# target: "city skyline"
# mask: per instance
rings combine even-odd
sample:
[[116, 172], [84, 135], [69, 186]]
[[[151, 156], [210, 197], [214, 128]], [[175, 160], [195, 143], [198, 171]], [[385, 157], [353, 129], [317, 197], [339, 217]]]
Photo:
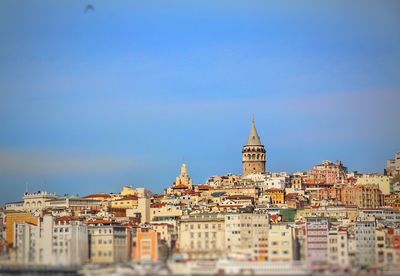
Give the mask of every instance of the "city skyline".
[[400, 92], [399, 65], [400, 55], [397, 11], [400, 5], [394, 0], [382, 5], [369, 1], [357, 1], [347, 4], [306, 2], [298, 6], [257, 2], [250, 5], [242, 1], [230, 2], [230, 6], [206, 1], [199, 5], [177, 1], [161, 4], [121, 2], [118, 6], [102, 2], [92, 2], [96, 10], [85, 13], [82, 3], [44, 1], [19, 3], [4, 1], [0, 10], [1, 57], [0, 74], [0, 182], [5, 189], [0, 196], [0, 204], [19, 199], [28, 184], [31, 191], [46, 189], [52, 192], [84, 195], [89, 193], [118, 191], [123, 185], [143, 186], [155, 192], [160, 192], [172, 183], [181, 163], [185, 162], [195, 183], [202, 183], [211, 175], [241, 172], [241, 147], [245, 144], [251, 121], [251, 114], [255, 113], [257, 128], [267, 152], [268, 171], [289, 171], [307, 170], [324, 160], [340, 160], [351, 170], [382, 173], [387, 159], [399, 150], [400, 131], [398, 127]]

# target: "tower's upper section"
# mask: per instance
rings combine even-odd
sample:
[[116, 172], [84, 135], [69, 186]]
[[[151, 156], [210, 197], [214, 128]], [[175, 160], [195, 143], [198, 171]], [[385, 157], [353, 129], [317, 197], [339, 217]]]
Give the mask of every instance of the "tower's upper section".
[[246, 146], [247, 145], [262, 145], [260, 138], [257, 132], [256, 125], [255, 127], [254, 114], [252, 117], [252, 123], [250, 132], [248, 138]]

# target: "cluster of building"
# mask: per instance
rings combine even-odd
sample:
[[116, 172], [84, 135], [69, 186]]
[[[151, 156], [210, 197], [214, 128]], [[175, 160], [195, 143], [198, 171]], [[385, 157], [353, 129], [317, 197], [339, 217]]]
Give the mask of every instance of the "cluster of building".
[[210, 177], [202, 184], [193, 184], [184, 163], [174, 182], [161, 194], [155, 194], [144, 188], [123, 187], [120, 193], [102, 193], [83, 196], [60, 196], [44, 191], [24, 194], [22, 201], [7, 203], [0, 211], [0, 255], [7, 257], [8, 262], [18, 264], [80, 266], [87, 263], [108, 264], [133, 261], [140, 262], [152, 262], [172, 260], [181, 263], [197, 261], [230, 260], [238, 262], [304, 264], [310, 269], [336, 269], [343, 270], [355, 268], [377, 270], [400, 265], [400, 153], [396, 154], [395, 159], [388, 161], [384, 174], [364, 174], [356, 172], [349, 173], [342, 162], [324, 161], [309, 170], [291, 174], [284, 172], [266, 172], [267, 155], [256, 129], [253, 119], [249, 137], [242, 150], [242, 175], [230, 174]]

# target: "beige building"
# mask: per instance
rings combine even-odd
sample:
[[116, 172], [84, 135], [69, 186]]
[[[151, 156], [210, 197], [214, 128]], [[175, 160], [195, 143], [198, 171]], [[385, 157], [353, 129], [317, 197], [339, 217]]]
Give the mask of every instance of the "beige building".
[[291, 262], [296, 258], [294, 229], [287, 224], [283, 223], [278, 224], [269, 224], [268, 243], [268, 261], [273, 262]]
[[332, 265], [337, 265], [343, 268], [348, 267], [350, 264], [349, 252], [348, 247], [348, 237], [347, 228], [341, 227], [329, 230], [328, 235], [328, 263]]
[[24, 205], [24, 210], [28, 211], [39, 210], [40, 210], [46, 207], [46, 202], [49, 200], [53, 200], [58, 198], [54, 193], [50, 193], [46, 191], [39, 191], [35, 193], [25, 193], [23, 197]]
[[249, 174], [260, 173], [264, 173], [266, 169], [266, 151], [263, 144], [262, 144], [259, 136], [256, 129], [254, 119], [254, 115], [252, 119], [252, 124], [250, 132], [246, 145], [243, 146], [242, 153], [242, 165], [243, 169], [242, 172], [242, 176], [246, 176]]
[[267, 257], [268, 233], [269, 217], [267, 213], [238, 213], [236, 214], [226, 214], [225, 219], [225, 242], [227, 250], [227, 253], [234, 257], [250, 260], [265, 261]]
[[179, 229], [179, 250], [184, 259], [216, 259], [226, 252], [225, 238], [225, 222], [224, 215], [204, 213], [203, 214], [189, 215], [185, 215], [181, 217]]
[[108, 221], [95, 221], [91, 223], [88, 223], [89, 243], [89, 251], [90, 261], [93, 263], [111, 263], [127, 261], [129, 256], [128, 255], [128, 248], [126, 227], [114, 224]]
[[297, 210], [296, 215], [296, 219], [304, 219], [312, 217], [323, 217], [341, 220], [355, 221], [358, 215], [358, 208], [355, 206], [325, 206], [316, 208], [310, 206], [306, 206], [301, 209]]
[[373, 185], [371, 184], [378, 185], [378, 186], [382, 193], [382, 194], [387, 195], [391, 193], [391, 189], [390, 185], [391, 177], [386, 175], [380, 174], [363, 174], [356, 178], [356, 185]]

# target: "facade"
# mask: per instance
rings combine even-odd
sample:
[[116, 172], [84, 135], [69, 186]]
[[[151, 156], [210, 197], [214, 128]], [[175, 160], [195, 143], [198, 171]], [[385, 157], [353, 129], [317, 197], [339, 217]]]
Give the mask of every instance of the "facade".
[[348, 246], [348, 237], [347, 228], [341, 227], [337, 227], [339, 228], [331, 229], [328, 233], [328, 263], [332, 265], [336, 265], [345, 268], [349, 266], [350, 262]]
[[375, 235], [376, 224], [374, 220], [366, 221], [360, 221], [355, 222], [355, 236], [357, 252], [356, 253], [356, 258], [357, 264], [363, 266], [367, 266], [375, 263], [375, 244], [376, 233]]
[[225, 237], [225, 216], [220, 214], [203, 213], [205, 214], [185, 215], [181, 217], [179, 229], [180, 229], [179, 246], [179, 250], [185, 259], [216, 259], [226, 252]]
[[268, 243], [268, 261], [273, 262], [293, 262], [296, 258], [296, 250], [294, 234], [294, 229], [285, 223], [278, 224], [269, 224]]
[[356, 178], [356, 185], [378, 185], [379, 188], [384, 195], [388, 195], [392, 192], [391, 191], [390, 183], [392, 178], [386, 175], [378, 174], [363, 174]]
[[342, 163], [341, 161], [338, 161], [334, 163], [330, 161], [326, 160], [322, 162], [322, 163], [315, 166], [314, 167], [310, 174], [311, 175], [315, 176], [318, 180], [328, 184], [344, 183], [345, 179], [346, 179], [347, 169]]
[[43, 209], [46, 205], [46, 201], [53, 199], [57, 199], [57, 197], [54, 193], [50, 193], [46, 191], [39, 191], [35, 193], [25, 193], [23, 197], [24, 205], [24, 210], [29, 211], [35, 210], [39, 210]]
[[139, 261], [152, 262], [150, 261], [156, 262], [158, 259], [158, 234], [155, 230], [148, 228], [138, 228], [136, 234], [136, 238], [133, 251], [134, 256], [133, 257], [134, 260]]
[[306, 259], [308, 263], [313, 264], [323, 264], [327, 263], [328, 259], [327, 252], [328, 246], [328, 242], [329, 220], [326, 218], [321, 217], [317, 218], [307, 218], [306, 225]]
[[269, 218], [268, 213], [239, 213], [235, 214], [226, 214], [225, 219], [225, 243], [227, 251], [232, 256], [249, 260], [263, 261], [267, 259], [268, 232]]
[[88, 261], [88, 236], [87, 225], [73, 217], [65, 217], [55, 218], [49, 215], [46, 215], [39, 220], [37, 225], [30, 223], [24, 222], [16, 224], [16, 233], [14, 243], [17, 253], [17, 263], [28, 264], [50, 265], [57, 266], [78, 266]]
[[167, 223], [152, 223], [150, 227], [158, 233], [159, 241], [164, 243], [169, 247], [167, 248], [171, 248], [175, 245], [176, 239], [177, 234], [175, 225]]
[[127, 234], [125, 226], [116, 225], [106, 221], [95, 221], [88, 224], [89, 242], [89, 255], [91, 263], [112, 263], [126, 261], [129, 259], [128, 252]]
[[37, 225], [39, 218], [39, 217], [33, 215], [29, 212], [6, 212], [5, 215], [4, 223], [5, 227], [5, 237], [7, 244], [11, 247], [13, 246], [15, 234], [15, 226], [16, 224], [25, 222]]
[[382, 193], [378, 185], [357, 185], [353, 186], [349, 186], [342, 189], [341, 196], [341, 200], [343, 204], [348, 205], [355, 205], [361, 208], [376, 208], [381, 206], [383, 201]]
[[242, 176], [246, 176], [253, 173], [264, 173], [266, 169], [266, 151], [263, 144], [262, 144], [259, 136], [256, 129], [254, 120], [254, 116], [253, 116], [251, 129], [248, 138], [246, 145], [243, 146], [242, 153], [242, 166], [243, 168], [242, 172]]

